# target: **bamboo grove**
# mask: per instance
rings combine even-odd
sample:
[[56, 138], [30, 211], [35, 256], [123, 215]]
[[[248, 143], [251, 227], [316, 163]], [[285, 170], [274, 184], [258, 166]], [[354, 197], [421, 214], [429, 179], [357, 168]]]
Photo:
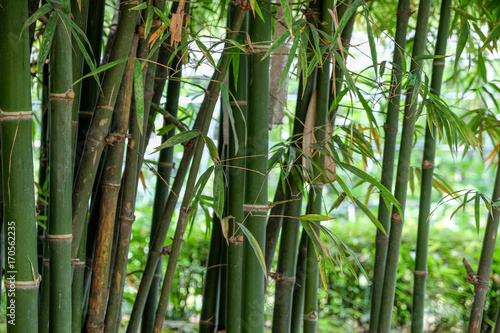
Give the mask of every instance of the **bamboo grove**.
[[[411, 310], [411, 332], [424, 332], [426, 328], [426, 284], [428, 272], [429, 242], [434, 211], [450, 200], [458, 202], [456, 210], [472, 206], [477, 233], [481, 230], [481, 208], [488, 213], [479, 263], [464, 260], [463, 282], [475, 291], [468, 312], [468, 332], [481, 332], [486, 326], [500, 333], [498, 319], [485, 316], [485, 307], [500, 308], [487, 298], [499, 219], [500, 169], [494, 161], [499, 149], [498, 115], [498, 38], [500, 34], [500, 4], [494, 0], [402, 0], [396, 1], [322, 0], [298, 2], [262, 0], [204, 1], [0, 0], [0, 125], [3, 243], [4, 295], [6, 332], [165, 332], [177, 274], [182, 268], [183, 246], [194, 225], [206, 222], [207, 250], [197, 329], [202, 333], [224, 331], [231, 333], [325, 331], [317, 323], [324, 304], [318, 292], [336, 281], [335, 268], [357, 280], [364, 275], [370, 282], [370, 307], [365, 328], [370, 332], [391, 332], [397, 307], [400, 254], [407, 216], [408, 191], [413, 190], [415, 174], [419, 173], [418, 225]], [[488, 158], [497, 174], [489, 196], [474, 190], [453, 190], [444, 179], [434, 175], [437, 146], [446, 144], [455, 160], [474, 150], [482, 154], [487, 143], [494, 147]], [[350, 206], [372, 224], [372, 252], [373, 271], [367, 271], [347, 240], [337, 236], [335, 220], [343, 206]], [[441, 94], [443, 82], [451, 82], [463, 89], [457, 96], [471, 90], [484, 107], [457, 112], [455, 101]], [[153, 196], [146, 242], [138, 243], [134, 227], [142, 193]], [[132, 272], [130, 266], [132, 249], [139, 247], [143, 250], [143, 267]], [[125, 301], [124, 293], [133, 278], [137, 288], [132, 301]], [[414, 157], [417, 139], [424, 140], [423, 157]], [[287, 135], [276, 135], [275, 128], [286, 129]], [[393, 51], [385, 61], [382, 49]]]

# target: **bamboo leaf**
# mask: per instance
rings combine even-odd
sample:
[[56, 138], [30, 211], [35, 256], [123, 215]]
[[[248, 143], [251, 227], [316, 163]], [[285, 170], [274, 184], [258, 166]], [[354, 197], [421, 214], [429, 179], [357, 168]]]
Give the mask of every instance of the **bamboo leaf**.
[[383, 226], [380, 222], [366, 206], [357, 199], [355, 199], [355, 202], [357, 205], [365, 214], [372, 222], [376, 227], [378, 229], [384, 233], [386, 236], [387, 234]]
[[223, 166], [219, 165], [215, 167], [214, 180], [214, 187], [213, 191], [214, 203], [214, 212], [222, 221], [224, 210], [225, 192], [224, 187], [224, 183]]
[[255, 17], [255, 13], [263, 20], [261, 21], [265, 21], [259, 6], [257, 1], [255, 0], [249, 0], [250, 7], [252, 11], [253, 16]]
[[488, 36], [488, 37], [479, 51], [479, 53], [482, 53], [489, 43], [500, 36], [500, 25], [498, 22], [497, 25], [493, 29]]
[[261, 249], [257, 241], [250, 231], [243, 224], [236, 222], [249, 242], [250, 246], [251, 246], [258, 261], [262, 269], [264, 276], [267, 276], [267, 271], [265, 261], [262, 250]]
[[281, 6], [287, 27], [289, 30], [291, 34], [292, 31], [292, 14], [289, 2], [287, 1], [289, 0], [280, 0]]
[[88, 77], [93, 76], [97, 74], [105, 71], [119, 64], [127, 61], [131, 59], [132, 58], [128, 57], [126, 58], [120, 59], [106, 64], [97, 68], [96, 69], [96, 70], [89, 73], [77, 80], [73, 83], [73, 85]]
[[377, 71], [378, 67], [377, 54], [376, 46], [370, 21], [370, 17], [369, 12], [367, 7], [364, 7], [365, 11], [365, 19], [367, 28], [367, 32], [369, 43], [373, 65], [375, 73], [375, 78], [379, 77]]
[[[272, 44], [266, 53], [263, 58], [264, 59], [269, 56], [282, 44], [286, 41], [286, 40], [291, 34], [289, 30], [285, 30]], [[285, 1], [287, 0], [283, 0]]]
[[190, 204], [191, 207], [196, 207], [198, 202], [205, 187], [215, 167], [212, 165], [200, 176], [194, 188], [193, 194], [194, 192], [195, 194]]
[[458, 66], [460, 57], [462, 53], [469, 38], [470, 30], [469, 24], [467, 20], [465, 18], [462, 22], [462, 27], [461, 27], [458, 39], [456, 52], [455, 61], [455, 67], [454, 69], [456, 73]]
[[237, 154], [239, 146], [239, 142], [238, 135], [236, 135], [237, 131], [236, 132], [233, 110], [229, 100], [229, 91], [227, 87], [223, 84], [221, 82], [220, 86], [220, 90], [222, 98], [227, 110], [233, 134], [232, 137], [234, 141], [235, 151], [234, 153]]
[[142, 10], [146, 8], [147, 8], [147, 3], [145, 2], [142, 3], [134, 7], [130, 8], [130, 10]]
[[272, 169], [276, 163], [277, 163], [281, 160], [283, 156], [286, 151], [285, 148], [281, 147], [280, 148], [280, 149], [269, 158], [268, 163], [268, 170]]
[[215, 62], [210, 53], [203, 43], [202, 44], [199, 40], [195, 40], [196, 43], [200, 50], [210, 63], [215, 69], [217, 67]]
[[220, 160], [219, 161], [219, 156], [217, 148], [212, 139], [202, 132], [200, 132], [203, 137], [209, 151], [211, 157], [214, 162], [214, 163], [218, 164]]
[[477, 194], [476, 193], [475, 200], [474, 210], [475, 222], [477, 234], [479, 237], [480, 225], [480, 196]]
[[295, 55], [297, 48], [299, 44], [300, 36], [300, 31], [297, 36], [296, 36], [292, 45], [290, 49], [288, 58], [284, 68], [283, 71], [282, 77], [281, 77], [279, 86], [280, 88], [282, 84], [286, 78], [290, 70], [291, 65], [294, 59], [295, 59]]
[[341, 192], [336, 200], [332, 205], [329, 211], [328, 211], [329, 213], [335, 209], [340, 206], [340, 205], [344, 200], [346, 198], [346, 194], [345, 192]]
[[51, 45], [57, 23], [58, 16], [55, 14], [50, 15], [50, 16], [44, 32], [43, 38], [39, 53], [38, 64], [38, 72], [41, 73], [43, 69], [44, 64], [50, 50]]
[[175, 145], [179, 144], [197, 137], [198, 136], [200, 132], [196, 130], [191, 130], [187, 131], [181, 132], [170, 138], [159, 146], [153, 149], [155, 150], [151, 153], [151, 154], [155, 153], [165, 148], [171, 147]]
[[137, 58], [134, 63], [134, 86], [135, 104], [137, 117], [137, 121], [138, 125], [141, 135], [143, 134], [144, 116], [144, 92], [143, 79], [142, 66], [140, 61]]
[[154, 11], [153, 7], [150, 6], [147, 11], [147, 16], [145, 24], [145, 28], [144, 37], [146, 38], [149, 34], [151, 28], [154, 15]]
[[299, 216], [298, 219], [308, 221], [315, 221], [315, 222], [319, 221], [323, 221], [330, 220], [334, 219], [334, 218], [327, 216], [319, 214], [307, 214], [305, 215]]
[[22, 29], [23, 32], [28, 26], [29, 26], [34, 23], [43, 16], [50, 12], [53, 8], [51, 4], [47, 3], [41, 7], [31, 16], [27, 19]]

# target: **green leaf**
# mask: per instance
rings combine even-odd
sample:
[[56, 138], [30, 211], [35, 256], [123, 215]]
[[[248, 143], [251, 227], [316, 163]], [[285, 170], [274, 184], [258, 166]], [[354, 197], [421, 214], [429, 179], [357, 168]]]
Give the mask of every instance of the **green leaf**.
[[171, 147], [175, 145], [179, 144], [197, 137], [200, 133], [199, 131], [195, 130], [189, 130], [191, 131], [186, 131], [179, 133], [174, 136], [170, 138], [159, 146], [155, 148], [153, 152], [151, 154], [155, 153], [165, 148]]
[[141, 10], [147, 8], [147, 3], [145, 2], [142, 3], [128, 10]]
[[219, 162], [219, 156], [217, 148], [212, 139], [202, 132], [200, 132], [202, 135], [209, 151], [209, 153], [214, 163], [218, 164]]
[[477, 234], [479, 237], [480, 225], [480, 195], [478, 194], [476, 194], [475, 199], [475, 204], [474, 209], [475, 221]]
[[135, 104], [137, 117], [137, 121], [138, 125], [141, 135], [143, 134], [144, 116], [144, 94], [143, 79], [142, 66], [140, 61], [137, 58], [134, 63], [134, 86]]
[[299, 215], [298, 219], [308, 221], [322, 221], [331, 220], [335, 218], [319, 214], [308, 214], [300, 216]]
[[274, 153], [268, 161], [268, 170], [272, 169], [276, 163], [277, 163], [281, 160], [283, 156], [286, 151], [285, 148], [281, 147], [280, 147], [276, 153]]
[[254, 17], [255, 17], [255, 12], [260, 17], [263, 22], [265, 22], [264, 18], [261, 11], [257, 1], [255, 0], [249, 0], [249, 3]]
[[[233, 134], [232, 137], [234, 141], [234, 144], [235, 150], [234, 154], [237, 154], [239, 146], [239, 141], [238, 137], [239, 136], [234, 133], [237, 133], [235, 126], [235, 123], [233, 111], [233, 106], [231, 106], [229, 99], [229, 95], [230, 93], [233, 100], [235, 100], [234, 96], [232, 94], [225, 85], [221, 83], [220, 88], [222, 98], [227, 110]], [[238, 103], [235, 103], [235, 104], [241, 113], [242, 111], [239, 107]]]
[[280, 0], [281, 6], [287, 27], [291, 33], [292, 30], [292, 14], [289, 2], [287, 1], [289, 0]]
[[467, 20], [465, 18], [462, 22], [462, 27], [461, 27], [458, 39], [456, 52], [455, 61], [455, 67], [454, 69], [456, 73], [458, 66], [460, 57], [462, 53], [469, 38], [470, 30], [469, 24]]
[[219, 165], [215, 167], [214, 180], [214, 187], [213, 191], [214, 201], [214, 211], [219, 218], [219, 219], [223, 219], [224, 208], [225, 196], [223, 166]]
[[147, 16], [145, 26], [145, 30], [144, 35], [146, 38], [149, 34], [151, 28], [154, 15], [154, 11], [153, 7], [149, 7], [147, 11]]
[[440, 59], [450, 57], [447, 55], [419, 55], [414, 58], [415, 60], [416, 61], [430, 59]]
[[388, 235], [387, 234], [383, 226], [380, 222], [366, 206], [357, 199], [355, 199], [355, 202], [357, 205], [372, 222], [376, 227], [386, 235]]
[[214, 166], [210, 166], [199, 178], [194, 188], [194, 192], [196, 194], [194, 195], [190, 205], [192, 207], [197, 206], [198, 202], [205, 187], [211, 175], [214, 170]]
[[282, 44], [283, 44], [290, 35], [290, 31], [289, 30], [285, 30], [272, 44], [264, 56], [263, 59], [269, 56]]
[[249, 242], [250, 246], [251, 246], [260, 265], [263, 271], [264, 276], [267, 277], [267, 271], [265, 261], [262, 250], [261, 249], [257, 241], [250, 231], [243, 224], [236, 222]]
[[200, 50], [204, 55], [213, 67], [217, 70], [217, 66], [215, 62], [210, 53], [203, 43], [202, 44], [199, 40], [195, 40], [196, 43]]
[[375, 73], [375, 78], [379, 77], [377, 71], [378, 67], [377, 53], [376, 44], [374, 38], [373, 33], [370, 22], [370, 18], [369, 11], [367, 7], [365, 7], [365, 17], [367, 29], [367, 33], [368, 37], [372, 60]]
[[75, 84], [86, 78], [90, 77], [107, 70], [119, 64], [127, 61], [131, 59], [131, 57], [127, 57], [127, 58], [120, 59], [106, 64], [97, 68], [96, 70], [89, 73], [77, 80], [72, 84]]
[[299, 45], [300, 35], [300, 31], [297, 36], [296, 35], [293, 43], [290, 49], [288, 58], [285, 66], [283, 72], [282, 77], [281, 77], [279, 86], [280, 88], [282, 84], [286, 78], [289, 72], [292, 63], [295, 58], [295, 54], [298, 46]]
[[50, 16], [44, 32], [43, 38], [39, 53], [38, 64], [38, 72], [42, 74], [43, 67], [51, 47], [52, 39], [53, 39], [58, 18], [57, 14], [53, 13]]
[[36, 11], [33, 15], [28, 18], [23, 26], [22, 31], [23, 31], [29, 26], [34, 23], [41, 17], [45, 15], [50, 12], [53, 8], [49, 3], [46, 3]]
[[493, 29], [488, 36], [488, 37], [481, 48], [479, 52], [482, 53], [489, 43], [500, 36], [500, 23], [496, 23], [498, 24]]

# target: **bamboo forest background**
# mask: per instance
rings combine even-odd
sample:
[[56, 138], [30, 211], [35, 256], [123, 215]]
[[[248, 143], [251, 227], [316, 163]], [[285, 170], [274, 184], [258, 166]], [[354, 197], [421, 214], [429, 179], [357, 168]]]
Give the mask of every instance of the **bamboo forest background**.
[[497, 0], [400, 0], [232, 1], [0, 0], [0, 121], [3, 199], [1, 248], [4, 280], [1, 302], [0, 332], [217, 332], [500, 332], [500, 255], [495, 246], [499, 219], [500, 177], [499, 62], [500, 4]]

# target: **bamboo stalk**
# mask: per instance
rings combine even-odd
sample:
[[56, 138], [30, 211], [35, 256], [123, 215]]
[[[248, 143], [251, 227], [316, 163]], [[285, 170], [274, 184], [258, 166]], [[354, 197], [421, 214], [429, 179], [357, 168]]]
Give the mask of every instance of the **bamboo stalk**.
[[[424, 327], [424, 305], [427, 270], [429, 227], [430, 223], [429, 218], [431, 208], [433, 179], [435, 151], [436, 142], [435, 139], [437, 133], [434, 125], [429, 126], [429, 122], [427, 122], [422, 166], [421, 187], [418, 228], [416, 254], [414, 274], [414, 279], [412, 315], [412, 332], [423, 332]], [[445, 55], [450, 24], [451, 8], [450, 10], [451, 0], [443, 0], [441, 4], [440, 19], [436, 44], [435, 56]], [[441, 87], [445, 64], [445, 58], [439, 58], [434, 60], [432, 69], [431, 90], [433, 94], [440, 95]]]
[[[75, 148], [75, 177], [81, 158], [85, 143], [85, 139], [89, 129], [91, 120], [98, 97], [99, 91], [98, 83], [93, 76], [81, 80], [81, 97], [79, 102], [78, 119], [78, 127]], [[101, 57], [101, 53], [102, 35], [104, 18], [105, 0], [95, 0], [90, 2], [88, 12], [92, 14], [88, 16], [87, 29], [86, 34], [96, 60], [99, 61]], [[85, 61], [83, 64], [82, 74], [85, 75], [90, 72], [90, 67]]]
[[[227, 216], [234, 216], [234, 221], [230, 220], [228, 235], [226, 279], [226, 331], [234, 333], [241, 332], [242, 287], [243, 234], [235, 226], [233, 221], [243, 222], [244, 218], [243, 208], [245, 188], [244, 174], [246, 150], [245, 137], [245, 121], [247, 113], [248, 58], [246, 54], [241, 53], [239, 57], [238, 79], [236, 82], [233, 68], [230, 68], [229, 79], [229, 88], [235, 98], [235, 105], [231, 105], [235, 126], [235, 132], [228, 123], [229, 131], [228, 160], [227, 172], [228, 180], [227, 196], [232, 199], [227, 202]], [[241, 28], [242, 32], [248, 30], [248, 18], [245, 18]], [[230, 5], [231, 20], [237, 12], [235, 6]], [[238, 40], [245, 38], [241, 33]], [[239, 141], [236, 146], [236, 137]]]
[[[477, 273], [470, 282], [474, 285], [474, 294], [473, 303], [471, 307], [471, 312], [467, 332], [472, 333], [480, 332], [484, 310], [484, 306], [488, 290], [493, 260], [500, 216], [500, 211], [498, 207], [492, 206], [492, 212], [488, 214], [488, 218], [484, 235], [480, 259]], [[494, 186], [492, 198], [492, 202], [496, 202], [500, 196], [500, 167], [497, 167], [497, 171]]]
[[[83, 31], [86, 31], [87, 25], [90, 2], [90, 0], [71, 0], [71, 4], [73, 19], [74, 23]], [[78, 132], [78, 117], [80, 106], [80, 101], [82, 82], [80, 81], [73, 85], [73, 90], [75, 95], [72, 107], [72, 137], [73, 147], [75, 146]], [[72, 39], [73, 50], [72, 55], [72, 63], [73, 81], [77, 81], [82, 76], [83, 66], [83, 54], [80, 50], [74, 36]]]
[[[271, 5], [269, 1], [264, 1], [258, 4], [264, 16], [264, 21], [257, 16], [249, 19], [249, 37], [252, 42], [253, 52], [248, 55], [249, 69], [247, 128], [247, 134], [251, 141], [247, 148], [246, 170], [252, 171], [245, 171], [245, 180], [246, 184], [244, 201], [245, 225], [262, 250], [265, 246], [266, 228], [265, 228], [268, 200], [267, 167], [268, 161], [267, 157], [269, 134], [268, 130], [269, 124], [269, 72], [270, 58], [261, 59], [271, 38]], [[242, 332], [263, 332], [264, 326], [264, 292], [266, 276], [262, 272], [259, 262], [248, 240], [243, 239], [243, 261]]]
[[[49, 118], [50, 124], [49, 134], [51, 143], [49, 153], [50, 177], [49, 184], [50, 190], [49, 225], [46, 237], [48, 243], [50, 263], [50, 305], [49, 326], [51, 331], [64, 332], [71, 332], [71, 283], [72, 279], [71, 252], [72, 229], [71, 222], [71, 195], [73, 179], [73, 167], [72, 154], [73, 150], [71, 124], [71, 112], [74, 96], [72, 88], [73, 79], [72, 72], [72, 58], [71, 49], [66, 46], [72, 42], [61, 19], [59, 17], [51, 47], [50, 76], [50, 102], [51, 106]], [[65, 1], [62, 5], [55, 5], [69, 8], [69, 1]], [[54, 12], [50, 15], [59, 15]]]
[[128, 61], [126, 67], [119, 94], [120, 98], [117, 102], [111, 128], [110, 140], [115, 140], [108, 149], [101, 182], [102, 196], [98, 226], [99, 231], [97, 237], [91, 289], [88, 310], [87, 332], [103, 332], [108, 290], [108, 279], [110, 271], [111, 251], [113, 241], [115, 220], [119, 191], [121, 184], [121, 172], [124, 153], [125, 139], [128, 129], [132, 91], [133, 71], [138, 38], [133, 39], [129, 55], [132, 59]]
[[5, 283], [7, 298], [7, 332], [38, 332], [38, 290], [39, 284], [37, 250], [37, 239], [33, 167], [30, 61], [29, 37], [27, 27], [23, 29], [24, 22], [28, 19], [28, 1], [6, 1], [0, 7], [0, 67], [0, 133], [2, 145], [2, 178], [4, 203], [3, 207], [5, 223], [6, 249], [5, 266], [6, 270]]
[[[416, 116], [418, 92], [414, 90], [414, 87], [410, 87], [407, 92], [398, 164], [395, 193], [395, 197], [401, 205], [402, 217], [397, 209], [393, 206], [391, 221], [389, 240], [384, 278], [378, 332], [390, 332], [396, 284], [398, 264], [402, 233], [404, 212], [410, 168], [411, 148], [413, 145]], [[418, 13], [416, 31], [413, 48], [412, 57], [412, 62], [410, 72], [416, 75], [420, 78], [422, 61], [416, 61], [415, 58], [424, 53], [427, 36], [428, 23], [431, 1], [427, 0], [421, 0]]]
[[[400, 106], [402, 86], [402, 58], [405, 48], [408, 23], [411, 12], [409, 0], [399, 0], [397, 12], [397, 20], [395, 40], [395, 47], [393, 53], [393, 64], [391, 74], [391, 85], [387, 113], [386, 122], [384, 126], [385, 135], [382, 166], [381, 184], [392, 191], [393, 185], [395, 155], [398, 127], [399, 112]], [[390, 212], [381, 194], [379, 200], [378, 219], [386, 232], [386, 234], [377, 229], [376, 239], [374, 271], [372, 280], [370, 320], [370, 333], [374, 333], [378, 331], [378, 326], [384, 279], [388, 242], [390, 230]]]
[[[178, 198], [181, 189], [189, 166], [194, 154], [194, 144], [196, 140], [192, 139], [184, 146], [185, 150], [179, 168], [163, 213], [161, 221], [148, 255], [148, 259], [134, 305], [129, 326], [126, 332], [136, 332], [138, 328], [140, 318], [142, 314], [147, 296], [156, 268], [158, 260], [161, 258], [164, 242]], [[222, 53], [218, 66], [219, 70], [215, 72], [213, 77], [207, 89], [207, 92], [201, 106], [193, 128], [199, 130], [203, 133], [207, 132], [220, 89], [220, 84], [224, 78], [225, 74], [223, 69], [227, 66], [229, 56], [226, 51]], [[230, 39], [234, 39], [236, 35], [235, 31], [239, 31], [244, 15], [240, 12], [230, 35]], [[182, 227], [179, 222], [178, 228]], [[189, 188], [186, 185], [186, 192]]]
[[[158, 166], [158, 172], [153, 213], [150, 243], [152, 243], [161, 219], [161, 215], [170, 191], [170, 182], [171, 173], [174, 167], [173, 158], [174, 148], [170, 147], [160, 151]], [[159, 260], [146, 303], [141, 326], [141, 332], [148, 333], [153, 331], [155, 314], [158, 302], [159, 288], [161, 277], [161, 262]], [[182, 73], [179, 69], [173, 71], [171, 78], [168, 83], [167, 97], [165, 111], [173, 117], [165, 117], [164, 123], [166, 127], [177, 114], [181, 84], [180, 80]], [[156, 77], [161, 78], [155, 83], [159, 86], [154, 88], [156, 92], [153, 98], [152, 108], [155, 108], [155, 102], [160, 101], [165, 83], [165, 79], [168, 71], [166, 67], [158, 66]], [[167, 64], [171, 51], [164, 48], [160, 50], [159, 63]], [[175, 135], [175, 128], [165, 134], [162, 138], [162, 143]]]
[[[88, 203], [97, 171], [100, 159], [105, 145], [105, 139], [108, 133], [111, 122], [111, 118], [113, 111], [124, 70], [125, 64], [120, 63], [107, 70], [102, 86], [102, 92], [99, 98], [96, 109], [93, 115], [90, 128], [87, 136], [82, 157], [76, 178], [73, 195], [73, 230], [72, 257], [76, 257], [81, 239], [87, 213]], [[116, 38], [111, 53], [110, 62], [125, 58], [128, 54], [133, 37], [133, 33], [138, 16], [138, 11], [128, 10], [137, 4], [121, 3], [121, 13]]]
[[298, 251], [295, 279], [295, 284], [293, 294], [293, 300], [291, 318], [291, 333], [297, 333], [301, 332], [301, 328], [303, 319], [305, 290], [306, 272], [307, 264], [308, 238], [306, 231], [302, 228], [302, 233]]

